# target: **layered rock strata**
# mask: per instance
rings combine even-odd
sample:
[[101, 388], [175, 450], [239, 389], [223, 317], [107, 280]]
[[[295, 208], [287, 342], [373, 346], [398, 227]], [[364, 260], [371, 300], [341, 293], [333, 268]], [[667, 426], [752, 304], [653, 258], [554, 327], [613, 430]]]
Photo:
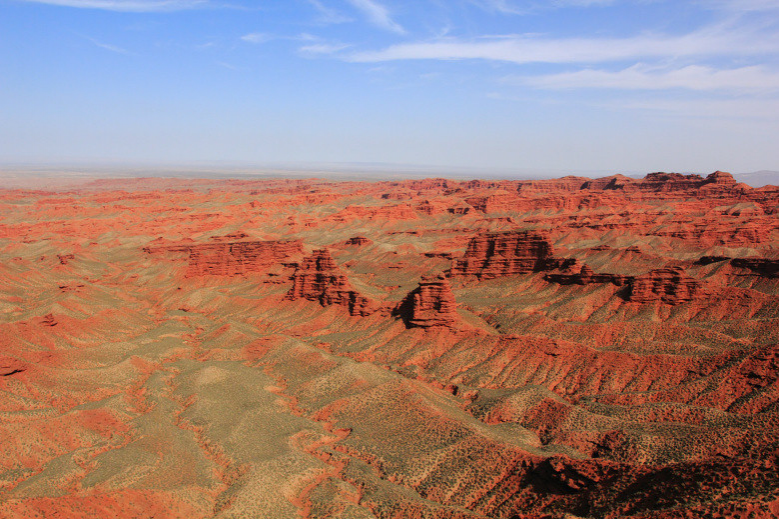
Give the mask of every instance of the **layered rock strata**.
[[249, 242], [217, 243], [191, 247], [189, 251], [189, 262], [187, 272], [188, 277], [211, 275], [232, 276], [253, 273], [264, 272], [270, 267], [302, 253], [302, 246], [300, 241], [257, 241]]
[[396, 313], [400, 315], [408, 327], [418, 327], [427, 328], [439, 326], [451, 328], [456, 326], [460, 320], [456, 310], [457, 304], [448, 281], [444, 276], [423, 277], [416, 289], [409, 293], [399, 307]]
[[658, 301], [673, 305], [691, 301], [703, 295], [703, 288], [699, 282], [685, 273], [683, 269], [675, 267], [652, 270], [646, 274], [637, 277], [631, 282], [629, 300], [632, 302], [645, 303]]
[[265, 272], [274, 265], [285, 262], [294, 257], [302, 255], [303, 251], [301, 240], [293, 241], [266, 241], [222, 242], [203, 244], [180, 244], [143, 248], [144, 252], [151, 254], [162, 253], [188, 253], [187, 277], [210, 276], [235, 276]]
[[286, 295], [286, 300], [293, 300], [304, 299], [318, 302], [323, 306], [336, 305], [346, 307], [352, 316], [367, 316], [377, 310], [378, 305], [356, 291], [352, 286], [348, 279], [340, 270], [327, 249], [320, 249], [314, 251], [311, 255], [304, 258], [292, 277], [293, 286]]
[[536, 231], [510, 231], [506, 232], [481, 234], [472, 238], [462, 259], [456, 261], [450, 270], [450, 276], [460, 276], [473, 275], [481, 279], [488, 279], [517, 274], [524, 274], [564, 267], [571, 262], [554, 258], [552, 246], [547, 235]]
[[589, 265], [584, 264], [577, 268], [571, 268], [563, 272], [546, 274], [543, 278], [547, 281], [563, 285], [585, 285], [611, 283], [618, 286], [623, 286], [631, 283], [634, 278], [630, 276], [607, 273], [595, 273]]

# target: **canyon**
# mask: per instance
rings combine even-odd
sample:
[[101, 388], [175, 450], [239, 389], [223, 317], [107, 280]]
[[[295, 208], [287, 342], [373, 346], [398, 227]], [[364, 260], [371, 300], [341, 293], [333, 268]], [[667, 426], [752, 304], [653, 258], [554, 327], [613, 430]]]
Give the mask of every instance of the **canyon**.
[[58, 188], [0, 190], [0, 519], [45, 517], [192, 518], [517, 519], [742, 517], [779, 517], [779, 186], [750, 187], [719, 171], [706, 176], [655, 172], [640, 180], [621, 175], [531, 181], [419, 179], [362, 182], [319, 179], [95, 178]]

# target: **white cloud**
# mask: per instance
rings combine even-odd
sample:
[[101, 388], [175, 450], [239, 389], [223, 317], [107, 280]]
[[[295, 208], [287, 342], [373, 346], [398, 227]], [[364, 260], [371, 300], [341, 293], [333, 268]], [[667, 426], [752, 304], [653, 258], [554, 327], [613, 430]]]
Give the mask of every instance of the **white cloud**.
[[746, 93], [770, 92], [779, 90], [779, 73], [768, 70], [762, 66], [753, 66], [731, 69], [715, 69], [707, 66], [693, 65], [671, 70], [648, 66], [644, 64], [638, 64], [619, 71], [588, 70], [532, 77], [516, 77], [506, 78], [511, 82], [517, 82], [541, 88], [561, 89], [594, 88], [637, 90], [661, 90], [679, 88], [700, 91], [712, 91], [719, 90]]
[[336, 53], [349, 47], [350, 46], [346, 44], [324, 43], [301, 46], [299, 50], [302, 53], [306, 54], [327, 55]]
[[93, 38], [88, 36], [82, 36], [96, 46], [105, 50], [120, 54], [127, 55], [132, 55], [132, 53], [120, 47], [113, 45], [104, 43]]
[[307, 0], [320, 14], [319, 22], [325, 24], [338, 24], [352, 21], [351, 19], [343, 15], [337, 11], [325, 5], [319, 0]]
[[258, 44], [267, 42], [275, 38], [274, 36], [264, 33], [250, 33], [241, 37], [241, 40], [245, 41], [245, 42]]
[[405, 34], [406, 30], [392, 19], [387, 8], [374, 0], [347, 0], [353, 6], [363, 12], [371, 23], [386, 30], [400, 34]]
[[469, 40], [446, 39], [427, 42], [407, 43], [394, 45], [381, 50], [361, 52], [351, 55], [348, 59], [355, 62], [379, 62], [399, 60], [452, 60], [477, 59], [510, 62], [519, 64], [534, 63], [592, 63], [650, 58], [673, 58], [698, 56], [751, 55], [779, 52], [779, 32], [774, 31], [761, 33], [742, 27], [733, 30], [720, 25], [677, 36], [657, 34], [645, 34], [624, 38], [548, 38], [516, 35], [485, 39]]
[[741, 12], [762, 11], [779, 10], [779, 0], [701, 0], [698, 2], [703, 8], [723, 9], [731, 11]]
[[20, 0], [30, 3], [39, 3], [60, 6], [90, 9], [98, 9], [125, 12], [160, 12], [192, 9], [205, 7], [209, 5], [209, 0]]
[[473, 0], [473, 3], [487, 11], [508, 14], [526, 14], [528, 9], [521, 9], [508, 0]]
[[554, 4], [558, 6], [573, 6], [582, 7], [599, 6], [603, 6], [610, 5], [616, 3], [616, 0], [555, 0]]

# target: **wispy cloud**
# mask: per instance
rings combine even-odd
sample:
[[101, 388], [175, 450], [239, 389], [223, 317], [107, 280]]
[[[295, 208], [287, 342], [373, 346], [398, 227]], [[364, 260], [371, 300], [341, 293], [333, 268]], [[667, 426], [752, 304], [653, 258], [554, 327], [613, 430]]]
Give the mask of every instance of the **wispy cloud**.
[[300, 42], [320, 42], [323, 40], [317, 36], [307, 33], [301, 33], [297, 35], [288, 36], [284, 36], [258, 32], [254, 32], [241, 36], [241, 40], [248, 43], [256, 44], [260, 44], [276, 40], [282, 40]]
[[737, 12], [753, 12], [779, 10], [779, 0], [699, 0], [699, 5], [705, 8], [712, 9], [722, 9]]
[[554, 0], [552, 3], [553, 5], [561, 7], [569, 6], [582, 7], [604, 6], [611, 5], [618, 2], [615, 0]]
[[316, 10], [319, 14], [318, 22], [324, 24], [338, 24], [352, 21], [352, 19], [342, 14], [338, 11], [324, 4], [319, 0], [307, 0]]
[[238, 71], [242, 70], [241, 68], [226, 62], [221, 61], [217, 61], [215, 62], [218, 66], [234, 71]]
[[348, 59], [355, 62], [378, 62], [400, 60], [452, 60], [475, 59], [510, 62], [519, 64], [536, 63], [592, 63], [651, 58], [668, 58], [716, 56], [753, 55], [779, 52], [779, 33], [775, 31], [767, 32], [752, 31], [745, 27], [734, 29], [724, 26], [716, 26], [681, 35], [645, 34], [624, 38], [547, 38], [517, 35], [471, 40], [448, 39], [393, 45], [382, 50], [361, 52], [351, 55]]
[[98, 9], [123, 12], [161, 12], [193, 9], [206, 7], [210, 5], [210, 0], [19, 0], [30, 3], [37, 3], [69, 7], [89, 9]]
[[485, 10], [490, 12], [494, 12], [506, 14], [526, 14], [529, 10], [526, 8], [520, 8], [514, 4], [509, 0], [471, 0], [472, 3]]
[[96, 46], [105, 50], [116, 53], [126, 55], [132, 55], [134, 54], [120, 47], [102, 42], [88, 36], [82, 36]]
[[471, 3], [489, 12], [505, 14], [524, 15], [551, 8], [576, 7], [589, 7], [606, 6], [614, 4], [618, 0], [551, 0], [544, 2], [524, 2], [521, 6], [511, 0], [470, 0]]
[[272, 35], [264, 33], [254, 32], [256, 33], [250, 33], [242, 36], [241, 39], [242, 40], [249, 43], [260, 44], [274, 39], [276, 38]]
[[693, 65], [670, 70], [643, 64], [638, 64], [619, 71], [587, 70], [531, 77], [509, 77], [506, 81], [525, 84], [540, 88], [557, 89], [596, 88], [634, 90], [662, 90], [679, 88], [697, 91], [726, 91], [738, 93], [763, 93], [779, 91], [779, 73], [767, 69], [763, 66], [751, 66], [732, 69], [717, 69], [707, 66]]
[[348, 0], [348, 2], [361, 11], [371, 23], [386, 30], [400, 34], [405, 34], [406, 32], [404, 28], [393, 20], [387, 8], [383, 5], [374, 0]]
[[317, 44], [307, 45], [299, 48], [299, 51], [304, 54], [313, 55], [327, 55], [334, 54], [349, 47], [349, 44], [329, 43], [319, 43]]

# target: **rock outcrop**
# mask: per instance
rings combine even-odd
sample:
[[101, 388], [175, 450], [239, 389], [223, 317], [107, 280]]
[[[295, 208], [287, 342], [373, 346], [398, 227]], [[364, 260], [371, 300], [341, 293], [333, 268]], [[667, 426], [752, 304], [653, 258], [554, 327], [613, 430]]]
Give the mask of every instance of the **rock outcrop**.
[[253, 273], [263, 273], [276, 264], [282, 263], [303, 254], [302, 241], [264, 241], [220, 242], [204, 244], [177, 244], [143, 248], [147, 254], [171, 253], [175, 254], [184, 253], [188, 254], [188, 266], [186, 272], [186, 277], [210, 276], [238, 276]]
[[360, 236], [356, 236], [348, 239], [343, 242], [342, 245], [347, 246], [362, 246], [369, 245], [373, 244], [373, 241], [367, 238]]
[[563, 285], [585, 285], [611, 283], [618, 286], [622, 286], [631, 283], [634, 278], [630, 276], [607, 273], [596, 273], [586, 264], [581, 265], [577, 265], [561, 272], [545, 274], [544, 279], [547, 281]]
[[752, 257], [748, 258], [732, 258], [725, 256], [702, 256], [696, 263], [700, 265], [709, 265], [715, 263], [727, 261], [734, 267], [750, 270], [759, 276], [770, 278], [779, 277], [779, 259], [757, 258]]
[[456, 326], [460, 319], [456, 311], [457, 304], [448, 281], [445, 276], [431, 276], [422, 278], [417, 288], [408, 294], [396, 311], [396, 315], [400, 315], [408, 327], [420, 327], [427, 328], [441, 326], [451, 328]]
[[732, 194], [743, 190], [730, 173], [717, 171], [705, 177], [696, 174], [688, 175], [677, 173], [658, 172], [647, 174], [644, 179], [630, 181], [623, 178], [614, 178], [604, 185], [599, 182], [600, 179], [587, 183], [585, 188], [607, 190], [620, 189], [627, 192], [664, 193], [675, 193], [680, 194], [685, 192], [692, 194], [703, 188], [708, 196], [716, 196]]
[[0, 377], [12, 376], [13, 375], [24, 372], [27, 368], [26, 364], [18, 359], [12, 357], [4, 356], [0, 356]]
[[751, 270], [757, 274], [766, 277], [779, 277], [779, 260], [760, 258], [735, 258], [731, 260], [731, 265], [740, 268], [745, 268]]
[[323, 306], [339, 305], [347, 308], [351, 316], [365, 316], [369, 315], [378, 309], [378, 305], [360, 294], [353, 288], [348, 279], [339, 269], [327, 249], [314, 250], [312, 255], [304, 258], [292, 277], [293, 286], [286, 295], [286, 299], [291, 300], [305, 299], [318, 302]]
[[208, 275], [233, 276], [265, 272], [270, 267], [302, 253], [302, 245], [300, 241], [256, 241], [246, 242], [216, 243], [189, 247], [189, 262], [186, 277], [192, 277]]
[[490, 233], [478, 235], [471, 240], [462, 259], [456, 261], [450, 270], [450, 276], [458, 276], [473, 275], [481, 279], [490, 279], [503, 276], [518, 274], [524, 274], [564, 267], [571, 262], [554, 258], [552, 246], [547, 235], [536, 231], [508, 231], [510, 232]]
[[703, 294], [703, 289], [700, 283], [686, 274], [682, 268], [674, 267], [653, 270], [646, 274], [635, 278], [630, 285], [630, 295], [629, 300], [632, 302], [645, 303], [658, 301], [673, 305], [691, 301]]

